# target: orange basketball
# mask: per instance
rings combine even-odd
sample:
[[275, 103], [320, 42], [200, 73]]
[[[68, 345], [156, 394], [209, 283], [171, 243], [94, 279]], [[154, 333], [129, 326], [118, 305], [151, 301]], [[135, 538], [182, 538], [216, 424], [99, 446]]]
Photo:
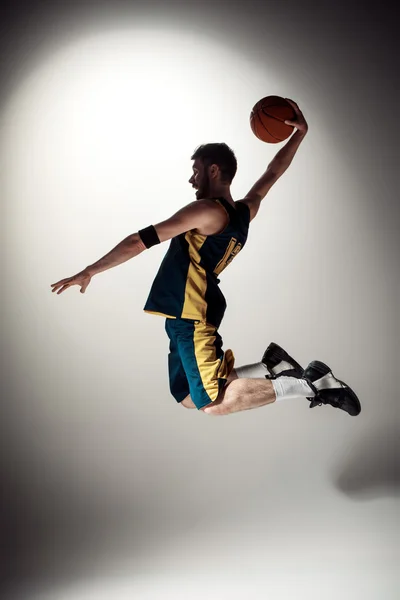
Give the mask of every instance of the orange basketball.
[[250, 117], [250, 123], [253, 133], [262, 141], [269, 143], [278, 143], [286, 139], [292, 134], [294, 127], [289, 125], [285, 124], [285, 120], [295, 120], [295, 113], [292, 107], [284, 98], [277, 96], [267, 96], [256, 103], [251, 112]]

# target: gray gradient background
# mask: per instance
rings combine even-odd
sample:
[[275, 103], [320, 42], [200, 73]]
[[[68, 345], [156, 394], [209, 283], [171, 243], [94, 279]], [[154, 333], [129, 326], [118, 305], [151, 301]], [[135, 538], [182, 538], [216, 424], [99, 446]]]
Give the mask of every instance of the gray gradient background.
[[[116, 599], [271, 599], [395, 598], [398, 591], [398, 386], [399, 340], [398, 73], [395, 19], [383, 2], [369, 8], [357, 2], [248, 2], [238, 5], [230, 2], [96, 3], [20, 3], [2, 14], [0, 144], [2, 227], [2, 403], [0, 428], [2, 593], [4, 597], [47, 600]], [[225, 346], [234, 350], [237, 365], [258, 361], [271, 339], [281, 344], [303, 364], [316, 358], [329, 363], [336, 374], [356, 388], [363, 410], [357, 419], [326, 406], [308, 410], [308, 402], [298, 399], [224, 417], [213, 417], [178, 406], [168, 392], [167, 343], [163, 320], [141, 311], [167, 243], [93, 279], [84, 297], [76, 286], [60, 296], [51, 295], [50, 284], [93, 263], [129, 234], [168, 216], [194, 198], [189, 184], [190, 154], [199, 143], [223, 139], [235, 149], [240, 167], [231, 190], [237, 199], [246, 192], [280, 147], [260, 143], [247, 125], [250, 108], [260, 97], [276, 93], [297, 100], [309, 123], [309, 132], [289, 170], [266, 197], [243, 252], [221, 278], [229, 306], [221, 328]], [[57, 69], [58, 60], [93, 34], [104, 36], [103, 49], [115, 50], [106, 35], [139, 31], [143, 24], [167, 32], [192, 62], [189, 84], [182, 89], [186, 118], [179, 123], [163, 114], [163, 96], [173, 80], [147, 81], [161, 96], [142, 121], [141, 137], [134, 138], [139, 116], [124, 104], [128, 146], [112, 145], [112, 123], [104, 120], [111, 143], [88, 139], [79, 127], [67, 137], [58, 120], [69, 119], [69, 104], [61, 102], [79, 62], [64, 60], [65, 75]], [[93, 55], [80, 51], [89, 78]], [[141, 107], [148, 96], [145, 82], [141, 89]]]

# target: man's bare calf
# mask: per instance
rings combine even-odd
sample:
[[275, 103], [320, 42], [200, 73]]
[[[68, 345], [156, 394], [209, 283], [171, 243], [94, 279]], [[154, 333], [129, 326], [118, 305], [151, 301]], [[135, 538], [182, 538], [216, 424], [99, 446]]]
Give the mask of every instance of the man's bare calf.
[[[235, 371], [229, 376], [227, 384], [216, 401], [200, 409], [207, 414], [216, 415], [225, 415], [244, 410], [248, 410], [272, 403], [276, 400], [275, 392], [270, 380], [264, 378], [256, 379], [237, 378]], [[189, 394], [181, 403], [185, 408], [196, 408]]]

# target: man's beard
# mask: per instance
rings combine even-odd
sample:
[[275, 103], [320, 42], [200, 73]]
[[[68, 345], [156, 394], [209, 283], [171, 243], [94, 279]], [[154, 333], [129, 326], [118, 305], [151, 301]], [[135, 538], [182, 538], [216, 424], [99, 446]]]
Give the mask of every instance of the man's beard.
[[204, 180], [203, 180], [197, 191], [196, 189], [196, 197], [199, 201], [199, 199], [209, 198], [210, 196], [210, 187], [208, 178]]

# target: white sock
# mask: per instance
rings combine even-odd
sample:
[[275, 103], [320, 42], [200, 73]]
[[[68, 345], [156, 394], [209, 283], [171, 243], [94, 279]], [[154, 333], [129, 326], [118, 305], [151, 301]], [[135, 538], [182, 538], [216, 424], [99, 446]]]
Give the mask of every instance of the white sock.
[[345, 387], [333, 376], [332, 372], [330, 372], [325, 375], [319, 379], [313, 382], [314, 387], [315, 386], [317, 390], [331, 388], [340, 388]]
[[316, 395], [305, 379], [299, 379], [294, 377], [282, 376], [271, 381], [276, 395], [276, 400], [288, 399], [302, 397], [313, 397]]
[[269, 375], [269, 372], [266, 366], [261, 362], [255, 363], [235, 368], [235, 371], [239, 379], [240, 378], [265, 378], [266, 375]]

